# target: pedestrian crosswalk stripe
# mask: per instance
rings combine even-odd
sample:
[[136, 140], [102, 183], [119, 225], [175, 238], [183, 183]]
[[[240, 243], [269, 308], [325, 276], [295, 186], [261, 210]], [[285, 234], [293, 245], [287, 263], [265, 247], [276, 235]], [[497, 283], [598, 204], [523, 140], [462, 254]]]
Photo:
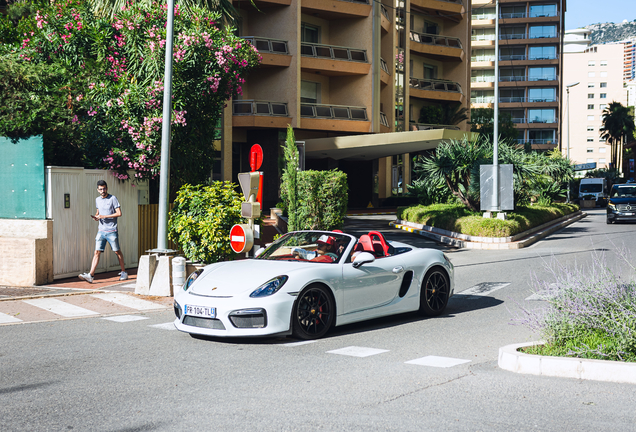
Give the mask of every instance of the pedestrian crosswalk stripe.
[[2, 313], [0, 313], [0, 324], [13, 323], [22, 322], [22, 320], [14, 317], [14, 316], [9, 315]]
[[307, 341], [303, 341], [288, 343], [282, 344], [282, 346], [291, 347], [299, 346], [313, 343], [318, 342], [315, 340], [311, 340]]
[[120, 293], [102, 293], [98, 294], [92, 294], [91, 296], [96, 298], [114, 303], [119, 305], [138, 310], [143, 310], [162, 309], [166, 307], [162, 305], [145, 300], [144, 300]]
[[457, 294], [465, 295], [478, 296], [485, 296], [493, 292], [503, 288], [511, 284], [509, 283], [485, 282], [469, 288]]
[[135, 321], [149, 319], [148, 317], [135, 316], [129, 315], [122, 315], [118, 316], [108, 317], [102, 318], [102, 319], [121, 323]]
[[166, 330], [176, 330], [176, 328], [173, 322], [168, 322], [170, 323], [157, 324], [153, 325], [149, 325], [149, 327], [161, 329]]
[[467, 363], [471, 361], [469, 360], [459, 359], [446, 357], [434, 356], [428, 356], [405, 362], [407, 364], [411, 364], [427, 366], [445, 368], [452, 367], [457, 365]]
[[390, 351], [388, 350], [371, 348], [352, 346], [330, 351], [327, 351], [327, 353], [337, 354], [342, 355], [358, 357], [366, 357]]
[[55, 299], [49, 298], [39, 298], [41, 299], [23, 300], [26, 303], [64, 317], [77, 317], [99, 315], [99, 313]]

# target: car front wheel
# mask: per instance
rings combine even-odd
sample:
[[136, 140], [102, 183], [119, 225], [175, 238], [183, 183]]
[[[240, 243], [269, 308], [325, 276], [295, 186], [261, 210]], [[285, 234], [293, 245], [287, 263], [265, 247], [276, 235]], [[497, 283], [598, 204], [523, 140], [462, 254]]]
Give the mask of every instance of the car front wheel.
[[335, 303], [328, 289], [322, 286], [314, 285], [306, 288], [302, 291], [294, 305], [292, 313], [292, 332], [295, 337], [305, 340], [321, 338], [326, 334], [334, 321], [335, 317]]
[[606, 224], [612, 224], [612, 219], [611, 221], [608, 217], [606, 220]]
[[426, 273], [420, 294], [420, 312], [427, 316], [432, 317], [440, 315], [445, 309], [449, 298], [450, 290], [450, 283], [448, 277], [444, 271], [438, 268], [433, 268]]

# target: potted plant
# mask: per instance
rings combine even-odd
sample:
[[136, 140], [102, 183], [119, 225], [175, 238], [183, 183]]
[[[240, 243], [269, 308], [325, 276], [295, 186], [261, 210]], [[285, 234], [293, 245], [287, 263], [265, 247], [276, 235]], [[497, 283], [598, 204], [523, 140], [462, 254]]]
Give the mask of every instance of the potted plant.
[[592, 208], [596, 206], [596, 197], [593, 195], [585, 195], [581, 197], [580, 203], [580, 207], [585, 208]]

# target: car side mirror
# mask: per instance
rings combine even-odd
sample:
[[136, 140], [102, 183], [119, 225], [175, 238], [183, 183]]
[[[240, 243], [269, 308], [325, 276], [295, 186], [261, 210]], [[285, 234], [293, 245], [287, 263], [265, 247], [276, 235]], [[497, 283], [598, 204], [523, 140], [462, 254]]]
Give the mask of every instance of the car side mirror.
[[257, 257], [265, 251], [265, 248], [262, 247], [258, 249], [255, 253], [254, 257]]
[[368, 252], [362, 252], [357, 256], [355, 257], [353, 263], [353, 267], [357, 269], [358, 268], [364, 264], [369, 263], [371, 263], [375, 261], [375, 259], [374, 255]]

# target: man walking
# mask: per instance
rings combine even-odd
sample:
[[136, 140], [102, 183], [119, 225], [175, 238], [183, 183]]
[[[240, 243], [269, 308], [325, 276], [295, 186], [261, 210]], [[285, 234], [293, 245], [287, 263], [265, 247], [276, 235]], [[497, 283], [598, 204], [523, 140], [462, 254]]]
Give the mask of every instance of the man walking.
[[100, 258], [101, 253], [105, 251], [106, 241], [110, 244], [112, 250], [118, 258], [121, 269], [120, 280], [127, 280], [128, 276], [124, 264], [124, 259], [119, 247], [117, 222], [117, 218], [122, 216], [120, 204], [115, 196], [108, 194], [108, 190], [107, 183], [103, 180], [97, 181], [97, 189], [100, 196], [96, 198], [96, 214], [90, 217], [99, 222], [99, 227], [96, 239], [95, 252], [93, 258], [90, 272], [81, 274], [80, 273], [79, 278], [88, 282], [92, 283]]

